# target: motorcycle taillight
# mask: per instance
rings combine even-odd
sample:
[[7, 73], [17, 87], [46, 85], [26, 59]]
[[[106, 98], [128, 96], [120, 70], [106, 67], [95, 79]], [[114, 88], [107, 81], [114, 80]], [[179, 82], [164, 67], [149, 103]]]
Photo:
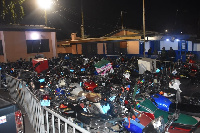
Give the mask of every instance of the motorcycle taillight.
[[42, 95], [42, 99], [45, 100], [49, 100], [50, 99], [48, 95]]
[[15, 112], [15, 120], [17, 133], [23, 133], [24, 132], [23, 119], [22, 114], [20, 110], [19, 110]]

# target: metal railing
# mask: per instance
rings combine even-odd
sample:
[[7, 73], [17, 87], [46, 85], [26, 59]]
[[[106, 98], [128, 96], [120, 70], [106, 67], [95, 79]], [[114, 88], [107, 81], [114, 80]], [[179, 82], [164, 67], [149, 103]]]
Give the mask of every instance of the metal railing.
[[0, 90], [1, 88], [1, 67], [0, 69]]
[[19, 104], [23, 106], [27, 114], [32, 127], [36, 133], [78, 133], [82, 132], [84, 133], [88, 133], [90, 132], [70, 121], [66, 118], [55, 112], [47, 107], [41, 106], [40, 102], [35, 95], [31, 92], [29, 88], [27, 87], [25, 82], [19, 79], [13, 77], [9, 75], [6, 75], [6, 81], [8, 90], [11, 97]]

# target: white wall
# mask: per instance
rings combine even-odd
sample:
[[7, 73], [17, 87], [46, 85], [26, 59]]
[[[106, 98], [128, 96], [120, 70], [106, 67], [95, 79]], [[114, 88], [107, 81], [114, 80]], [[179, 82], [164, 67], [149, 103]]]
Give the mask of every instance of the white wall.
[[150, 41], [146, 42], [145, 43], [145, 52], [149, 52], [148, 51], [150, 48]]
[[193, 51], [200, 51], [200, 43], [194, 43]]
[[192, 51], [192, 41], [188, 41], [188, 51]]
[[97, 53], [99, 54], [103, 54], [103, 43], [97, 43]]
[[160, 41], [160, 49], [161, 51], [164, 46], [165, 48], [165, 50], [169, 50], [171, 46], [173, 49], [174, 50], [178, 50], [178, 41], [170, 42], [172, 41]]

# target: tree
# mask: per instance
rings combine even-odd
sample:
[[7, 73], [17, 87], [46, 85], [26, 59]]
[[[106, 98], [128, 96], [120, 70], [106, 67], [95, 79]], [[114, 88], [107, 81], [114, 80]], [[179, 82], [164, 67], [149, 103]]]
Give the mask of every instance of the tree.
[[15, 24], [20, 22], [20, 21], [24, 16], [24, 10], [23, 6], [22, 6], [25, 1], [26, 0], [0, 0], [0, 23], [11, 23]]

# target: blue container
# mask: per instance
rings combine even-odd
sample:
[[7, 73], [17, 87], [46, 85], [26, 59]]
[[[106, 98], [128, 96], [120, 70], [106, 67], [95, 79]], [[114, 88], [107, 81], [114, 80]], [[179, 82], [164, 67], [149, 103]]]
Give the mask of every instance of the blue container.
[[152, 97], [155, 101], [155, 103], [154, 104], [160, 109], [164, 111], [170, 112], [169, 111], [169, 107], [172, 102], [167, 98], [159, 94], [153, 94], [155, 95], [151, 95], [151, 99]]
[[125, 123], [123, 124], [124, 126], [127, 130], [128, 131], [132, 133], [142, 133], [142, 131], [144, 127], [145, 126], [141, 124], [132, 119], [130, 121], [130, 128], [128, 128], [129, 123], [128, 118], [125, 118]]

